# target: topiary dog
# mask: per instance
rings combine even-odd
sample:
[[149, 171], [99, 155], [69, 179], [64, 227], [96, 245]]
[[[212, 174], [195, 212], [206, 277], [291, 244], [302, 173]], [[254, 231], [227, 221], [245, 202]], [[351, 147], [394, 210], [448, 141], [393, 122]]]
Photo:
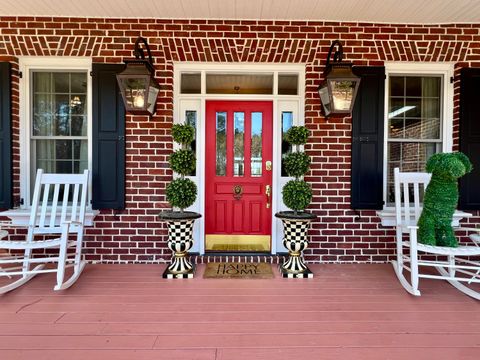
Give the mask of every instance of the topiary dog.
[[458, 243], [451, 225], [453, 215], [457, 206], [458, 198], [459, 197], [457, 179], [466, 174], [472, 171], [472, 164], [466, 155], [460, 152], [454, 153], [442, 153], [434, 154], [427, 162], [426, 167], [426, 171], [433, 174], [425, 192], [423, 210], [418, 221], [418, 241], [424, 244], [451, 247], [457, 247]]

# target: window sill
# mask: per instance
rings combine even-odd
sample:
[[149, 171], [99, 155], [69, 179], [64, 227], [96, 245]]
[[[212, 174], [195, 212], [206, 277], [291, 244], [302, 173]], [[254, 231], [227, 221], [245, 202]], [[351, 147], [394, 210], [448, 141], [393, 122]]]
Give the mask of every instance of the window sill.
[[[381, 225], [387, 227], [392, 227], [396, 226], [396, 215], [395, 208], [386, 208], [375, 213], [379, 216], [381, 220]], [[458, 210], [456, 210], [453, 216], [452, 226], [459, 226], [459, 221], [463, 219], [463, 218], [467, 218], [472, 216], [472, 214], [468, 213]]]
[[[6, 211], [0, 212], [0, 216], [4, 216], [10, 218], [13, 225], [28, 225], [29, 220], [31, 211], [28, 209], [11, 209]], [[87, 208], [85, 215], [85, 226], [93, 226], [94, 224], [93, 219], [94, 221], [95, 216], [99, 214], [99, 210], [88, 210]], [[60, 220], [60, 215], [57, 215], [57, 219]]]

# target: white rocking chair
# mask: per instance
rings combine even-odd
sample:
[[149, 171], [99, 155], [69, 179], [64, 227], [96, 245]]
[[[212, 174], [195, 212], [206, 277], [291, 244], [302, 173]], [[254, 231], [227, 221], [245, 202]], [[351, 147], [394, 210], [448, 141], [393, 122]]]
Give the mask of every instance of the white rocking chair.
[[[10, 291], [22, 285], [38, 274], [55, 272], [57, 276], [57, 283], [53, 290], [62, 290], [71, 286], [79, 277], [85, 266], [85, 262], [82, 258], [82, 247], [88, 183], [88, 169], [82, 174], [44, 174], [40, 168], [37, 173], [29, 222], [28, 226], [13, 225], [9, 223], [0, 223], [0, 233], [2, 228], [27, 228], [26, 241], [16, 241], [6, 240], [0, 241], [0, 249], [12, 250], [15, 255], [0, 257], [0, 277], [9, 277], [20, 276], [20, 278], [0, 288], [0, 294]], [[67, 263], [73, 267], [73, 274], [66, 282], [64, 279]], [[35, 235], [52, 235], [56, 238], [43, 240], [34, 240]], [[58, 256], [48, 256], [45, 252], [53, 248], [58, 249]], [[44, 252], [39, 257], [34, 257], [32, 251], [43, 248]], [[46, 263], [57, 262], [56, 268], [45, 268]], [[75, 247], [75, 253], [68, 256], [67, 251], [69, 247]], [[76, 234], [76, 240], [69, 240], [69, 234]]]
[[[469, 257], [480, 255], [480, 229], [465, 228], [459, 227], [454, 230], [467, 231], [474, 231], [478, 233], [470, 235], [471, 245], [460, 245], [456, 248], [426, 245], [417, 242], [417, 221], [421, 214], [421, 191], [425, 191], [431, 177], [430, 173], [400, 172], [398, 168], [394, 168], [396, 225], [397, 260], [392, 262], [396, 274], [403, 287], [412, 295], [420, 296], [421, 294], [418, 288], [420, 278], [437, 279], [446, 280], [453, 286], [464, 293], [480, 301], [480, 292], [466, 285], [480, 283], [480, 262], [469, 259]], [[420, 260], [418, 256], [419, 252], [442, 258], [446, 256], [446, 260]], [[440, 274], [422, 273], [418, 270], [420, 266], [435, 268]], [[408, 282], [403, 271], [407, 269], [410, 273], [410, 282]], [[404, 234], [408, 234], [408, 241], [403, 240]], [[404, 252], [404, 248], [410, 249]]]

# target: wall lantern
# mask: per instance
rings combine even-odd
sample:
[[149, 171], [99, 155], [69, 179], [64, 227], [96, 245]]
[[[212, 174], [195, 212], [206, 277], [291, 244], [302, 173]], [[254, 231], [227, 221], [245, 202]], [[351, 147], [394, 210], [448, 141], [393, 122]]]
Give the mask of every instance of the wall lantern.
[[[346, 114], [351, 113], [360, 82], [360, 78], [352, 72], [353, 62], [342, 62], [343, 56], [343, 47], [339, 40], [335, 40], [332, 44], [328, 53], [325, 74], [326, 72], [325, 82], [321, 84], [318, 90], [326, 117], [332, 114]], [[333, 62], [330, 62], [332, 51], [336, 45], [339, 49], [335, 51]]]
[[[125, 60], [126, 67], [124, 71], [117, 75], [117, 80], [123, 99], [127, 111], [136, 114], [144, 114], [153, 115], [155, 112], [156, 101], [160, 88], [153, 75], [155, 73], [150, 49], [146, 40], [142, 37], [138, 37], [135, 43], [134, 54], [136, 59], [129, 59]], [[143, 43], [148, 55], [148, 59], [145, 59], [144, 50], [140, 48], [140, 43]]]

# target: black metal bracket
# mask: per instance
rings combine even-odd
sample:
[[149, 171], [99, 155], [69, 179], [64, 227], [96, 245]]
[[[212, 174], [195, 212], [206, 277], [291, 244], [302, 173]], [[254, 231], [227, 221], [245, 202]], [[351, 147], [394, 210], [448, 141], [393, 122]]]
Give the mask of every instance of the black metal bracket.
[[147, 41], [146, 39], [142, 37], [138, 37], [135, 43], [134, 51], [134, 55], [136, 59], [140, 59], [145, 60], [145, 55], [144, 51], [145, 50], [140, 47], [140, 43], [143, 43], [144, 46], [148, 56], [148, 63], [153, 66], [152, 54]]
[[338, 48], [334, 53], [333, 57], [333, 61], [334, 63], [338, 63], [342, 61], [343, 59], [343, 47], [340, 41], [338, 40], [334, 40], [336, 41], [333, 41], [330, 47], [327, 57], [326, 67], [328, 68], [330, 66], [330, 59], [332, 55], [332, 52], [335, 46], [339, 47]]

